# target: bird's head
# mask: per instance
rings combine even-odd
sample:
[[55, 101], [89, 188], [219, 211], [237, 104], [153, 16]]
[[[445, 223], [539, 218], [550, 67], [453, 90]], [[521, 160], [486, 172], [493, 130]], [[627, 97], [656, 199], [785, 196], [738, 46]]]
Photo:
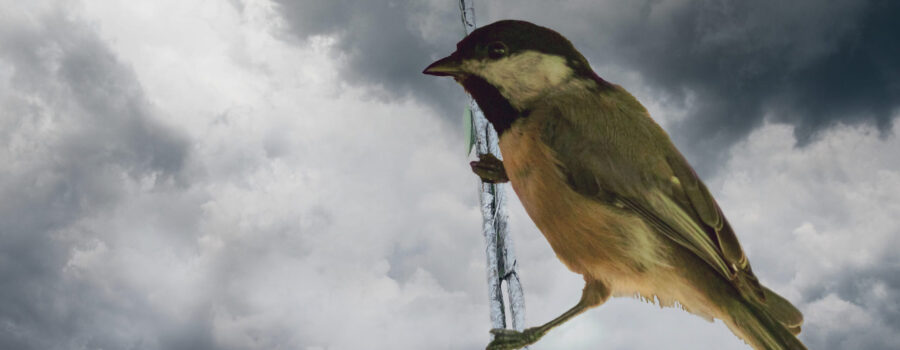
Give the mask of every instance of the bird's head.
[[498, 103], [496, 99], [501, 98], [518, 113], [528, 109], [531, 103], [577, 78], [583, 82], [596, 85], [604, 82], [591, 69], [586, 59], [574, 47], [570, 41], [555, 31], [523, 21], [513, 20], [503, 20], [477, 29], [457, 44], [457, 50], [449, 56], [432, 63], [422, 73], [438, 76], [451, 76], [465, 88], [488, 113], [485, 103]]

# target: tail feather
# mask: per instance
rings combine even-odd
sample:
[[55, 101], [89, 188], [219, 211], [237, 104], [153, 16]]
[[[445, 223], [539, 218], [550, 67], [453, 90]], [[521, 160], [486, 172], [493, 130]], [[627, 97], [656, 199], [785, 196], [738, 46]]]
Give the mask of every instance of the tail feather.
[[771, 306], [767, 305], [758, 305], [748, 301], [736, 301], [734, 306], [730, 308], [731, 320], [729, 326], [747, 342], [757, 350], [806, 350], [805, 346], [796, 338], [795, 334], [799, 333], [800, 325], [791, 326], [783, 324], [779, 316], [774, 316], [779, 312], [770, 312]]
[[801, 312], [788, 301], [771, 290], [763, 286], [763, 290], [765, 294], [765, 309], [773, 318], [786, 327], [795, 335], [799, 334], [801, 326], [803, 322], [803, 316]]

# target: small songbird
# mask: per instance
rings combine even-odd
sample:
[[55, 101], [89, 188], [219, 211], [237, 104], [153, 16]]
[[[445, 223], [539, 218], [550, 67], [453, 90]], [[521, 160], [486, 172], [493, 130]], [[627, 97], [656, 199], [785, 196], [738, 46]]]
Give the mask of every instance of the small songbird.
[[554, 327], [614, 296], [640, 296], [667, 306], [680, 305], [684, 310], [710, 320], [720, 318], [735, 334], [756, 349], [806, 349], [796, 337], [803, 321], [802, 314], [788, 301], [759, 283], [730, 225], [710, 193], [662, 128], [651, 119], [647, 110], [626, 90], [599, 77], [569, 40], [553, 30], [522, 21], [505, 20], [477, 29], [457, 44], [457, 51], [425, 68], [424, 74], [453, 77], [475, 100], [498, 133], [503, 162], [488, 156], [473, 164], [473, 170], [487, 182], [510, 182], [527, 212], [559, 258], [572, 271], [584, 276], [585, 284], [580, 301], [574, 307], [545, 324], [521, 332], [495, 329], [488, 349], [516, 349], [535, 342]]

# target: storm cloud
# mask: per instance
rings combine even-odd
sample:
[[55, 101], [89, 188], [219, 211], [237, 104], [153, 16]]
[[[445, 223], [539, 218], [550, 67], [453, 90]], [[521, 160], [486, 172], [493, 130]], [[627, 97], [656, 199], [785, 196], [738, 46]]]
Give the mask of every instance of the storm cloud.
[[129, 306], [97, 299], [90, 287], [68, 280], [65, 272], [78, 251], [93, 250], [102, 244], [91, 230], [90, 219], [105, 211], [113, 210], [125, 200], [130, 183], [141, 182], [165, 192], [181, 185], [184, 164], [189, 156], [189, 146], [183, 134], [157, 120], [132, 71], [120, 63], [86, 25], [67, 17], [63, 9], [33, 12], [10, 6], [0, 17], [0, 74], [1, 128], [3, 175], [0, 180], [0, 278], [4, 281], [0, 294], [0, 347], [7, 349], [55, 349], [87, 344], [92, 347], [125, 347], [122, 337], [131, 338], [124, 323], [110, 329], [105, 338], [82, 339], [84, 329], [122, 313]]
[[738, 1], [630, 2], [628, 10], [610, 6], [611, 13], [598, 8], [582, 16], [575, 38], [587, 46], [590, 57], [602, 63], [608, 62], [636, 71], [650, 88], [687, 109], [687, 116], [670, 130], [705, 170], [711, 167], [707, 159], [720, 160], [722, 150], [741, 140], [766, 119], [795, 125], [794, 132], [800, 145], [807, 144], [817, 132], [840, 123], [870, 122], [884, 132], [891, 131], [891, 121], [900, 100], [899, 71], [894, 62], [900, 60], [900, 52], [892, 33], [900, 32], [900, 24], [894, 19], [900, 11], [900, 4], [889, 1], [837, 1], [833, 2], [803, 1], [792, 2], [766, 1], [750, 3]]
[[454, 84], [420, 74], [426, 65], [437, 58], [450, 53], [463, 33], [462, 27], [456, 4], [449, 2], [405, 0], [401, 1], [364, 1], [350, 0], [328, 1], [304, 1], [276, 0], [281, 15], [287, 24], [285, 37], [305, 41], [317, 36], [325, 36], [335, 40], [332, 47], [334, 57], [344, 62], [340, 66], [342, 79], [351, 84], [366, 86], [373, 96], [386, 101], [413, 97], [418, 100], [427, 101], [442, 114], [457, 117], [463, 113], [458, 101], [465, 99], [463, 92]]
[[[767, 120], [792, 124], [799, 145], [805, 145], [821, 130], [839, 123], [870, 123], [887, 133], [900, 99], [900, 70], [894, 62], [900, 61], [900, 52], [894, 34], [900, 32], [900, 22], [895, 20], [900, 8], [896, 1], [796, 1], [788, 3], [771, 0], [753, 2], [700, 0], [682, 1], [573, 1], [556, 2], [550, 10], [545, 2], [500, 1], [476, 2], [479, 25], [502, 19], [523, 19], [560, 31], [578, 47], [594, 65], [599, 74], [634, 91], [644, 89], [651, 93], [637, 95], [646, 102], [651, 98], [663, 102], [667, 108], [654, 117], [674, 120], [671, 110], [678, 111], [678, 121], [669, 124], [671, 133], [702, 173], [713, 173], [725, 158], [725, 150]], [[335, 56], [343, 60], [342, 75], [348, 81], [369, 86], [383, 96], [398, 98], [410, 95], [439, 107], [438, 111], [455, 119], [460, 89], [446, 79], [424, 79], [417, 73], [433, 59], [451, 52], [461, 35], [456, 2], [339, 1], [319, 2], [278, 0], [291, 35], [301, 39], [323, 34], [335, 39]]]
[[[453, 82], [420, 74], [426, 64], [449, 53], [462, 35], [455, 1], [374, 1], [164, 0], [137, 3], [114, 0], [0, 2], [0, 304], [0, 349], [482, 349], [490, 337], [476, 178], [469, 171], [458, 119], [466, 96]], [[548, 7], [544, 2], [478, 1], [478, 23], [485, 24], [503, 18], [523, 18], [561, 31], [588, 55], [598, 73], [632, 91], [706, 173], [705, 181], [735, 228], [760, 280], [795, 303], [807, 318], [800, 338], [814, 350], [900, 348], [900, 264], [896, 252], [900, 247], [900, 163], [894, 66], [895, 48], [885, 45], [895, 27], [896, 5], [886, 2], [757, 2], [755, 6], [725, 1], [567, 1]], [[552, 332], [532, 349], [748, 349], [721, 322], [711, 323], [677, 309], [661, 309], [629, 298], [615, 298]], [[524, 286], [529, 327], [554, 318], [578, 300], [583, 281], [561, 264], [513, 194], [509, 197], [510, 222]]]

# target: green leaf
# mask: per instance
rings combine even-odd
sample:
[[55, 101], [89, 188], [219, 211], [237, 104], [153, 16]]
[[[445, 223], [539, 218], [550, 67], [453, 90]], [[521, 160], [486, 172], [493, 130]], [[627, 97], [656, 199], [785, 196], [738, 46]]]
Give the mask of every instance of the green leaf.
[[473, 113], [470, 107], [466, 106], [464, 113], [464, 127], [465, 129], [464, 136], [466, 140], [466, 153], [467, 155], [471, 153], [473, 149], [475, 143], [474, 126], [474, 120]]

